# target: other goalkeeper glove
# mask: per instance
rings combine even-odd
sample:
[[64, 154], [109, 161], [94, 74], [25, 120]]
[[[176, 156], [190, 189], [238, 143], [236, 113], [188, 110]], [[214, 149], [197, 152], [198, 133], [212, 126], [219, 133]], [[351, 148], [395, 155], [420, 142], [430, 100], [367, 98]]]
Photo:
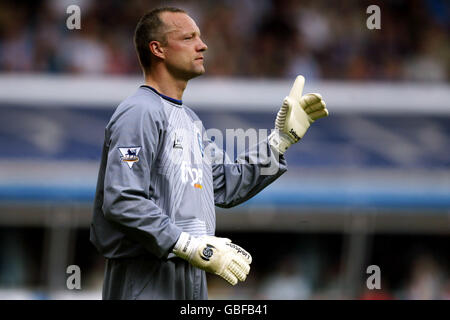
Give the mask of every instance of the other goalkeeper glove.
[[220, 276], [226, 280], [232, 285], [236, 285], [239, 281], [245, 281], [250, 269], [250, 264], [252, 260], [251, 255], [239, 246], [232, 243], [230, 239], [211, 236], [204, 236], [197, 238], [183, 231], [173, 249], [174, 254], [186, 260], [194, 266], [209, 272]]
[[277, 114], [275, 125], [275, 129], [269, 136], [269, 142], [278, 152], [282, 154], [293, 144], [297, 142], [304, 136], [310, 125], [317, 119], [328, 116], [329, 113], [323, 100], [320, 94], [316, 93], [307, 94], [302, 96], [305, 79], [302, 75], [298, 75], [292, 87], [289, 95], [283, 100], [283, 104]]

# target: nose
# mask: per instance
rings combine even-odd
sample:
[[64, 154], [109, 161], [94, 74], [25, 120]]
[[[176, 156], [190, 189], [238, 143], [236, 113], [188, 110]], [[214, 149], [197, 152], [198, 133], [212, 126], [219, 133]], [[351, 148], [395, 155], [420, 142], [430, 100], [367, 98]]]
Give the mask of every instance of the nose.
[[206, 44], [200, 39], [199, 40], [199, 47], [198, 51], [203, 52], [207, 50], [208, 48]]

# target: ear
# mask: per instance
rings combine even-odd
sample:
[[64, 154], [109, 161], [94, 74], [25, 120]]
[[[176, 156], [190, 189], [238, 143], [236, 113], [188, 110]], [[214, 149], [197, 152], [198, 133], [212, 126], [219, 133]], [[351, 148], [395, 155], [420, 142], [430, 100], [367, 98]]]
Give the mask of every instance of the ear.
[[165, 54], [164, 50], [159, 41], [154, 40], [154, 41], [149, 42], [149, 48], [152, 54], [159, 58], [163, 59], [165, 58]]

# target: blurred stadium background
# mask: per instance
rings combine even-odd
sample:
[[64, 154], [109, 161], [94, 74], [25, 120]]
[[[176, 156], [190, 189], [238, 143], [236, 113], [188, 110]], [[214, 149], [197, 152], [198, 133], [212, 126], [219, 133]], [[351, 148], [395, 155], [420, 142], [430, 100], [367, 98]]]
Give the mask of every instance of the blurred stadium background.
[[[89, 242], [89, 225], [105, 125], [117, 104], [143, 82], [132, 43], [133, 31], [139, 17], [147, 10], [159, 5], [173, 5], [186, 9], [197, 22], [209, 49], [206, 55], [206, 75], [189, 83], [183, 100], [197, 112], [207, 128], [272, 128], [275, 115], [295, 76], [302, 73], [307, 79], [305, 92], [321, 92], [332, 115], [317, 122], [302, 141], [286, 153], [290, 171], [250, 201], [233, 209], [217, 211], [217, 235], [230, 237], [252, 253], [254, 260], [249, 278], [244, 283], [232, 288], [217, 277], [209, 277], [209, 299], [450, 299], [450, 86], [449, 4], [444, 0], [402, 1], [273, 1], [269, 0], [187, 1], [143, 1], [39, 0], [39, 1], [0, 1], [0, 238], [0, 299], [100, 299], [104, 261]], [[377, 264], [381, 270], [382, 290], [366, 290], [366, 267]], [[81, 9], [81, 30], [68, 31], [66, 7], [76, 3]], [[381, 7], [381, 30], [368, 30], [366, 8], [373, 3]], [[81, 290], [68, 290], [66, 269], [70, 264], [81, 267]]]

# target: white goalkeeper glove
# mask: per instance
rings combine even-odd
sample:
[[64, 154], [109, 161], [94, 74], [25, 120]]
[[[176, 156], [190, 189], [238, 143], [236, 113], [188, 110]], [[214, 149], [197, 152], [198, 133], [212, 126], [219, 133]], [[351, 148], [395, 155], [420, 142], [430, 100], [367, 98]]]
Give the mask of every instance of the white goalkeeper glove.
[[230, 239], [211, 236], [204, 236], [197, 238], [183, 231], [174, 247], [173, 253], [186, 260], [194, 266], [209, 272], [220, 276], [226, 280], [232, 285], [236, 285], [240, 281], [245, 281], [250, 269], [250, 264], [252, 260], [251, 255], [239, 246], [232, 243]]
[[278, 152], [282, 154], [293, 144], [297, 142], [304, 136], [310, 125], [317, 119], [328, 116], [329, 113], [323, 100], [320, 94], [316, 93], [307, 94], [302, 96], [305, 79], [302, 75], [298, 75], [292, 87], [289, 95], [284, 100], [282, 106], [277, 114], [275, 125], [275, 129], [269, 136], [269, 142]]

